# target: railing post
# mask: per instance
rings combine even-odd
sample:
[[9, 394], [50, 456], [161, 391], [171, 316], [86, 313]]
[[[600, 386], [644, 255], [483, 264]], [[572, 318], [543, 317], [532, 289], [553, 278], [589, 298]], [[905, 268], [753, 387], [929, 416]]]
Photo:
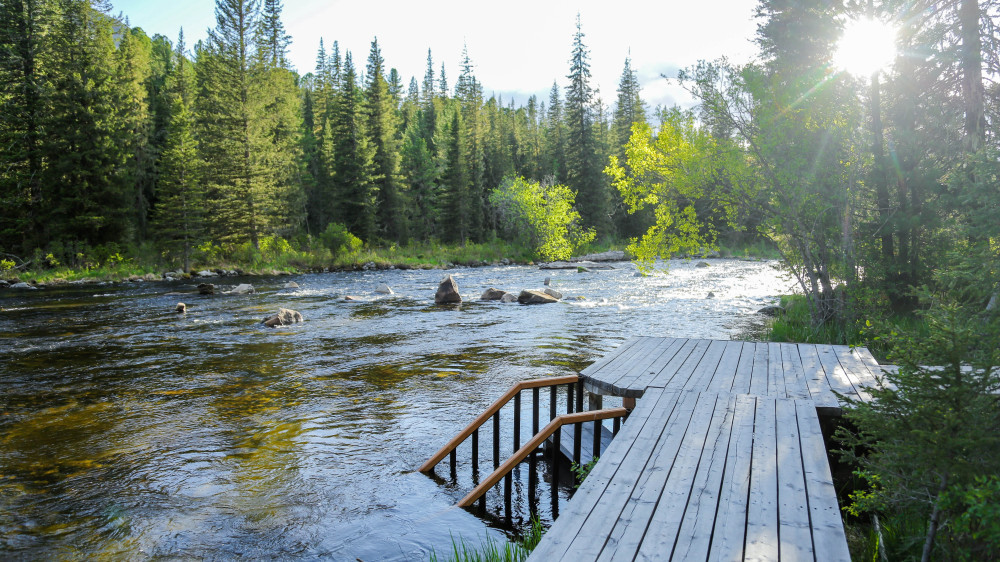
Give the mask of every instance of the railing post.
[[550, 421], [554, 420], [557, 415], [557, 386], [550, 386]]
[[478, 474], [478, 470], [479, 466], [478, 462], [479, 460], [479, 433], [478, 428], [472, 433], [472, 442], [471, 446], [472, 450], [471, 456], [473, 473], [474, 475]]
[[514, 439], [512, 452], [516, 452], [520, 447], [520, 435], [521, 413], [521, 394], [519, 391], [514, 398], [514, 411], [513, 418], [514, 416], [513, 441]]
[[579, 412], [583, 412], [584, 384], [581, 378], [576, 384], [576, 405], [574, 411]]
[[621, 426], [621, 418], [620, 418], [615, 417], [613, 421], [613, 436], [617, 436], [620, 430]]
[[494, 470], [499, 466], [500, 446], [500, 413], [498, 410], [493, 417], [493, 452]]
[[[574, 432], [573, 441], [573, 463], [579, 467], [581, 463], [582, 435], [583, 423], [578, 423], [573, 425]], [[575, 472], [574, 474], [574, 483], [577, 479]]]
[[554, 520], [558, 515], [558, 498], [559, 476], [559, 459], [561, 455], [560, 449], [561, 445], [561, 428], [558, 428], [553, 435], [553, 450], [552, 463], [551, 490], [552, 516]]
[[532, 389], [532, 435], [537, 434], [539, 430], [539, 413], [540, 393], [538, 387]]
[[601, 454], [600, 446], [601, 446], [603, 426], [603, 422], [599, 420], [595, 420], [594, 425], [593, 448], [592, 455], [592, 459], [597, 459]]
[[574, 384], [570, 383], [567, 386], [567, 414], [570, 414], [574, 412], [573, 406], [574, 404]]
[[505, 522], [509, 525], [511, 521], [511, 499], [512, 477], [509, 471], [504, 478], [504, 512]]
[[453, 448], [450, 454], [450, 472], [452, 480], [455, 480], [457, 477], [457, 450]]

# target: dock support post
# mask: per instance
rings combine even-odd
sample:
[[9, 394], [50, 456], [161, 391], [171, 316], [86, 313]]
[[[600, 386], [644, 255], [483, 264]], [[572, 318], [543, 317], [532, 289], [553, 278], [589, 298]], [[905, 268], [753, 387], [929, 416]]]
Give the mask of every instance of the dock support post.
[[500, 412], [498, 411], [493, 417], [493, 459], [494, 469], [499, 468], [500, 444]]
[[520, 435], [521, 413], [521, 395], [519, 391], [514, 398], [514, 411], [513, 418], [514, 416], [513, 426], [513, 447], [512, 452], [516, 452], [520, 447]]

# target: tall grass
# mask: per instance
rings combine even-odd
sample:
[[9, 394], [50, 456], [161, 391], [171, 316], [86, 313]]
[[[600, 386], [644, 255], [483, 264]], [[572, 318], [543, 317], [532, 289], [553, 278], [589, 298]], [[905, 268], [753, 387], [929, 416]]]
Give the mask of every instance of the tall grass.
[[452, 538], [452, 549], [447, 558], [439, 559], [436, 552], [432, 552], [429, 558], [431, 562], [521, 562], [527, 559], [531, 552], [541, 540], [544, 530], [538, 518], [533, 518], [531, 526], [518, 541], [502, 543], [496, 539], [489, 537], [483, 542], [477, 545], [470, 545], [463, 538], [458, 541]]

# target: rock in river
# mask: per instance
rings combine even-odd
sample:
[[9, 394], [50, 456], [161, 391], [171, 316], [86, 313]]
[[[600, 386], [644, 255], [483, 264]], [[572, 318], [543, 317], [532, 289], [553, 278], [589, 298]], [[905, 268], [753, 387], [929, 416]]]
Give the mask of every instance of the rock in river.
[[235, 294], [254, 294], [256, 289], [250, 284], [239, 284], [228, 293]]
[[757, 313], [762, 314], [766, 316], [775, 317], [783, 315], [785, 313], [785, 309], [783, 307], [775, 305], [769, 305], [771, 306], [766, 306], [758, 310]]
[[449, 275], [442, 280], [437, 290], [435, 297], [435, 304], [442, 304], [461, 303], [462, 301], [457, 284], [451, 275]]
[[272, 328], [274, 327], [288, 325], [304, 321], [303, 320], [303, 316], [298, 312], [290, 309], [280, 308], [277, 314], [276, 314], [263, 320], [262, 323], [267, 326]]
[[548, 287], [544, 288], [544, 293], [556, 299], [557, 300], [561, 300], [564, 296], [559, 292], [555, 290]]
[[206, 295], [211, 295], [215, 293], [215, 286], [210, 283], [200, 283], [197, 287], [199, 291], [199, 294]]
[[480, 300], [487, 301], [495, 301], [503, 299], [504, 295], [509, 294], [504, 291], [491, 287], [485, 291], [481, 294]]
[[518, 302], [522, 304], [546, 304], [559, 302], [558, 300], [544, 292], [532, 290], [523, 290], [518, 297]]
[[391, 295], [395, 293], [391, 289], [386, 283], [380, 283], [375, 290], [375, 293], [382, 294]]

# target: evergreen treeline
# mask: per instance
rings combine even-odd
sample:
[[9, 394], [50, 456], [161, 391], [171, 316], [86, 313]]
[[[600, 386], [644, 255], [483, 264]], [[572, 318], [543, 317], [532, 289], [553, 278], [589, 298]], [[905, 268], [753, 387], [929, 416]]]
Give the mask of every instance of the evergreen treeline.
[[626, 60], [615, 111], [611, 115], [590, 85], [589, 55], [578, 20], [566, 89], [554, 83], [549, 100], [530, 99], [524, 107], [494, 96], [487, 99], [468, 52], [462, 52], [461, 71], [453, 88], [428, 51], [426, 74], [405, 86], [397, 70], [387, 68], [376, 38], [363, 61], [334, 42], [329, 49], [320, 41], [315, 71], [299, 77], [286, 58], [291, 39], [282, 25], [280, 0], [217, 0], [215, 28], [189, 51], [181, 32], [175, 42], [159, 35], [152, 37], [106, 14], [98, 0], [5, 0], [0, 7], [0, 252], [27, 259], [31, 254], [73, 265], [102, 261], [129, 248], [155, 251], [188, 269], [194, 250], [209, 243], [225, 248], [260, 247], [280, 239], [304, 241], [344, 228], [367, 243], [406, 243], [410, 241], [481, 242], [497, 238], [498, 224], [488, 196], [507, 175], [570, 186], [586, 227], [596, 227], [600, 237], [639, 235], [648, 225], [624, 214], [602, 171], [610, 154], [622, 150], [633, 122], [646, 122], [636, 74]]

